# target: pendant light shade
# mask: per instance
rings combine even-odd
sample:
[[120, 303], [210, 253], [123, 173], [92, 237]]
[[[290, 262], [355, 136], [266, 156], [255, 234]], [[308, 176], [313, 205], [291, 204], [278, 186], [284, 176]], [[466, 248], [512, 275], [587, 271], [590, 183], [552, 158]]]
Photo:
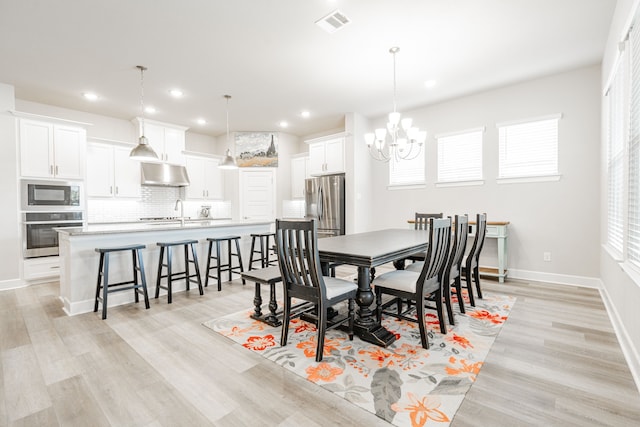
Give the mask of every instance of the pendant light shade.
[[140, 70], [141, 78], [141, 99], [140, 103], [141, 107], [141, 135], [138, 141], [138, 145], [131, 150], [130, 154], [130, 158], [141, 161], [158, 160], [158, 156], [148, 142], [148, 139], [144, 135], [144, 84], [143, 80], [144, 76], [144, 72], [147, 68], [143, 66], [139, 65], [135, 67]]
[[[219, 166], [220, 169], [230, 170], [231, 169], [237, 169], [238, 166], [233, 156], [230, 148], [228, 148], [222, 163]], [[230, 138], [229, 135], [229, 108], [228, 110], [229, 99], [232, 97], [229, 95], [223, 95], [226, 100], [226, 137], [227, 145], [229, 145]]]

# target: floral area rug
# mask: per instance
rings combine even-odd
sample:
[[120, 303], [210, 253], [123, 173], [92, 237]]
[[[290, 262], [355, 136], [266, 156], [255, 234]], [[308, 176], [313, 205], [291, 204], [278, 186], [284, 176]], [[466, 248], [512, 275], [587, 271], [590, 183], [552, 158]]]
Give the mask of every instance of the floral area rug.
[[283, 367], [332, 392], [360, 407], [397, 426], [447, 426], [452, 420], [466, 393], [475, 380], [494, 341], [515, 302], [515, 298], [487, 293], [482, 300], [476, 300], [476, 307], [466, 306], [466, 315], [458, 311], [458, 303], [454, 304], [455, 326], [448, 325], [448, 334], [441, 334], [435, 312], [427, 313], [430, 350], [422, 349], [417, 323], [383, 316], [383, 326], [395, 334], [397, 340], [390, 346], [385, 348], [364, 342], [357, 337], [350, 341], [345, 333], [339, 330], [328, 330], [325, 340], [323, 362], [315, 362], [316, 326], [296, 318], [291, 323], [286, 347], [280, 347], [280, 329], [250, 318], [251, 311], [244, 311], [206, 322], [204, 325]]

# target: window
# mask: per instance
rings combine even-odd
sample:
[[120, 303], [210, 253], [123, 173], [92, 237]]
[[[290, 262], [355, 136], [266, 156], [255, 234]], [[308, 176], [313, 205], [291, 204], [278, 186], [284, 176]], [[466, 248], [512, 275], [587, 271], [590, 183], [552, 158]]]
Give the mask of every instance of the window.
[[637, 266], [640, 266], [640, 32], [632, 29], [629, 39], [631, 51], [630, 66], [630, 84], [631, 88], [630, 103], [629, 152], [628, 215], [627, 250], [627, 258]]
[[561, 114], [534, 119], [530, 119], [513, 122], [497, 124], [499, 135], [499, 178], [514, 178], [550, 176], [558, 174], [558, 124]]
[[468, 182], [482, 180], [482, 140], [484, 127], [476, 129], [436, 136], [438, 153], [437, 164], [437, 179], [439, 183], [464, 182]]
[[607, 93], [609, 113], [608, 117], [607, 140], [607, 243], [610, 248], [621, 257], [623, 250], [623, 204], [625, 147], [624, 138], [624, 129], [625, 125], [624, 108], [625, 65], [623, 60], [620, 60], [614, 77]]
[[389, 186], [395, 186], [424, 184], [425, 180], [425, 156], [426, 144], [423, 144], [419, 153], [416, 157], [409, 160], [396, 160], [392, 154], [389, 162]]

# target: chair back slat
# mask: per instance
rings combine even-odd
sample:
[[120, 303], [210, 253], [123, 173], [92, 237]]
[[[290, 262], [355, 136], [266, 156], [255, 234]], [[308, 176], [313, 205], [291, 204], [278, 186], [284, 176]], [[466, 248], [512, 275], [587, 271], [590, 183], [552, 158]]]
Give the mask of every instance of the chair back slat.
[[442, 218], [444, 214], [440, 213], [420, 213], [416, 212], [415, 215], [414, 228], [417, 230], [426, 230], [428, 225], [429, 218]]
[[483, 246], [486, 234], [486, 230], [487, 218], [486, 213], [481, 214], [477, 214], [476, 219], [476, 233], [474, 241], [468, 256], [468, 260], [470, 257], [477, 265], [479, 258]]
[[324, 295], [324, 282], [319, 271], [320, 260], [317, 245], [317, 226], [315, 220], [280, 220], [276, 219], [276, 247], [278, 255], [278, 261], [285, 288], [293, 286], [306, 287], [310, 289], [314, 289]]
[[423, 268], [418, 279], [418, 285], [422, 286], [436, 277], [438, 280], [441, 276], [448, 256], [451, 237], [451, 217], [444, 219], [439, 219], [429, 218], [429, 243]]
[[450, 254], [445, 272], [447, 273], [447, 279], [452, 280], [453, 276], [459, 274], [462, 261], [466, 249], [468, 234], [468, 215], [455, 215], [454, 218], [455, 226], [453, 234], [453, 239]]

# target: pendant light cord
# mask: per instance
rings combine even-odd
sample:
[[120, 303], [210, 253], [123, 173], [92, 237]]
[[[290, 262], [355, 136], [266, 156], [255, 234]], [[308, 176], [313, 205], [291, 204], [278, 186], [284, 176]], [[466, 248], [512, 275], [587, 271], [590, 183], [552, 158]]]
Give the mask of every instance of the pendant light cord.
[[141, 77], [141, 96], [140, 100], [141, 114], [141, 125], [142, 135], [143, 137], [145, 132], [144, 113], [144, 72], [147, 68], [143, 66], [139, 65], [138, 64], [137, 68], [140, 69]]

